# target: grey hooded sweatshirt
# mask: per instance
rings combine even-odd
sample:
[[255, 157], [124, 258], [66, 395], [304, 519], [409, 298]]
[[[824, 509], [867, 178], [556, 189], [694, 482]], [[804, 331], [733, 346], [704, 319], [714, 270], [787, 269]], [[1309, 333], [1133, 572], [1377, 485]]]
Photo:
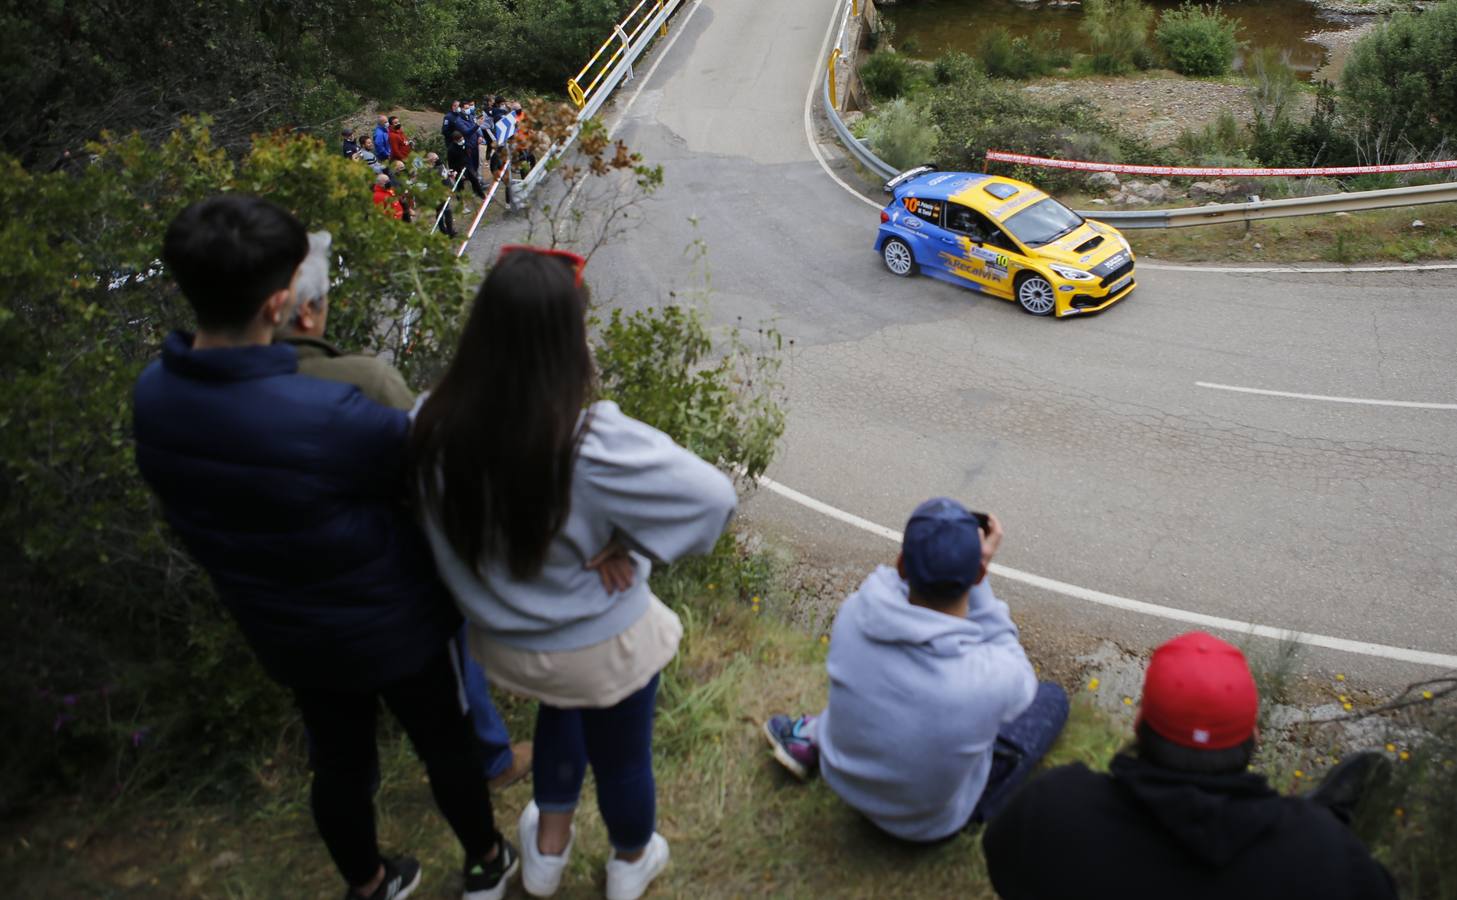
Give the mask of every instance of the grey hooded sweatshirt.
[[[671, 562], [683, 556], [710, 552], [735, 511], [737, 496], [730, 478], [661, 432], [622, 413], [614, 402], [594, 403], [574, 467], [568, 517], [561, 531], [552, 539], [542, 571], [530, 579], [515, 579], [504, 563], [486, 558], [478, 569], [459, 558], [439, 525], [438, 512], [427, 513], [424, 526], [441, 576], [468, 620], [495, 640], [525, 650], [545, 652], [581, 649], [613, 638], [638, 621], [648, 611], [650, 596], [648, 582], [652, 561]], [[608, 594], [597, 572], [584, 568], [615, 536], [632, 548], [637, 571], [632, 586], [620, 594]]]
[[1022, 713], [1033, 701], [1038, 683], [1005, 604], [995, 598], [987, 579], [972, 588], [966, 619], [910, 604], [908, 585], [892, 567], [880, 566], [843, 605], [833, 627], [828, 662], [830, 682], [828, 707], [815, 724], [814, 735], [820, 749], [820, 770], [827, 784], [845, 801], [890, 834], [910, 841], [933, 841], [949, 835], [966, 825], [983, 791], [990, 771], [993, 743], [1000, 727]]

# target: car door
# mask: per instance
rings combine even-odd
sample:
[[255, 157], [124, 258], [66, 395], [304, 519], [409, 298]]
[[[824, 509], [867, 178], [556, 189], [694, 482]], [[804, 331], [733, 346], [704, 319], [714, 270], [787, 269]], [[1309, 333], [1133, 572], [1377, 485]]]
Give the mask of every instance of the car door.
[[1012, 295], [1012, 280], [1014, 272], [1020, 267], [1014, 261], [1015, 243], [983, 214], [959, 203], [947, 202], [945, 213], [946, 235], [953, 240], [956, 257], [948, 262], [948, 269], [969, 281], [985, 292], [1009, 299]]
[[918, 265], [923, 268], [947, 269], [939, 255], [939, 251], [944, 248], [944, 243], [949, 237], [942, 226], [942, 219], [945, 201], [907, 196], [901, 202], [908, 216], [902, 218], [900, 223], [915, 235], [912, 251]]

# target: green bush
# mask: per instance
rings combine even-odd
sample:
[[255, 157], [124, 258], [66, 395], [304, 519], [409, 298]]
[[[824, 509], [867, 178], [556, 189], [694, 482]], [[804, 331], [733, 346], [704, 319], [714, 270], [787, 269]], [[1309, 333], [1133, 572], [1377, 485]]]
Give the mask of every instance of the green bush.
[[1184, 129], [1176, 139], [1174, 147], [1187, 161], [1197, 165], [1204, 165], [1204, 160], [1217, 157], [1227, 157], [1241, 153], [1244, 149], [1246, 137], [1239, 123], [1230, 111], [1223, 111], [1216, 119], [1198, 130]]
[[[930, 96], [929, 118], [940, 134], [936, 160], [943, 169], [978, 170], [984, 165], [987, 148], [1052, 157], [1095, 159], [1112, 162], [1159, 163], [1166, 161], [1144, 143], [1121, 133], [1114, 125], [1103, 119], [1093, 105], [1081, 99], [1046, 104], [1028, 97], [1016, 84], [979, 76], [934, 89]], [[1054, 188], [1075, 186], [1079, 180], [1077, 174], [1040, 170], [1020, 173], [1013, 169], [1009, 175], [1029, 178], [1040, 185]]]
[[982, 73], [979, 63], [968, 54], [958, 51], [948, 51], [937, 58], [932, 65], [932, 84], [937, 85], [945, 85], [974, 78]]
[[1022, 36], [1013, 37], [1006, 28], [998, 26], [985, 30], [977, 44], [977, 56], [986, 73], [994, 77], [1021, 79], [1034, 78], [1048, 73], [1070, 63], [1070, 54], [1062, 48], [1059, 31], [1041, 31], [1032, 39]]
[[925, 109], [904, 98], [899, 98], [878, 111], [867, 129], [866, 137], [874, 153], [897, 170], [904, 170], [929, 162], [935, 158], [938, 142], [938, 130], [930, 121]]
[[1342, 74], [1341, 98], [1350, 133], [1369, 162], [1390, 162], [1432, 153], [1457, 142], [1457, 0], [1444, 0], [1422, 12], [1399, 14], [1355, 43]]
[[1152, 60], [1148, 45], [1148, 36], [1155, 14], [1153, 9], [1139, 0], [1084, 0], [1083, 17], [1080, 27], [1089, 38], [1092, 54], [1091, 63], [1094, 70], [1106, 74], [1124, 74], [1135, 68], [1148, 68]]
[[1238, 22], [1224, 15], [1218, 6], [1198, 6], [1187, 2], [1179, 8], [1164, 12], [1160, 18], [1155, 33], [1157, 43], [1173, 69], [1182, 74], [1192, 76], [1217, 76], [1226, 74], [1231, 68], [1238, 46], [1237, 35]]
[[877, 101], [888, 101], [901, 96], [910, 90], [918, 75], [917, 66], [909, 59], [891, 51], [877, 51], [869, 56], [861, 66], [859, 72], [863, 84], [872, 98]]

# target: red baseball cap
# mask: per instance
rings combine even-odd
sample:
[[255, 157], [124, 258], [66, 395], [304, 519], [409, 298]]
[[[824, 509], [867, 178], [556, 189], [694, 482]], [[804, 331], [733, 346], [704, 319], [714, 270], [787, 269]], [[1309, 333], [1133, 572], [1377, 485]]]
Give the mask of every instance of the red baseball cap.
[[1203, 632], [1188, 632], [1156, 648], [1147, 667], [1139, 716], [1155, 733], [1178, 745], [1195, 749], [1220, 750], [1234, 747], [1254, 736], [1259, 706], [1258, 690], [1245, 658], [1238, 648]]

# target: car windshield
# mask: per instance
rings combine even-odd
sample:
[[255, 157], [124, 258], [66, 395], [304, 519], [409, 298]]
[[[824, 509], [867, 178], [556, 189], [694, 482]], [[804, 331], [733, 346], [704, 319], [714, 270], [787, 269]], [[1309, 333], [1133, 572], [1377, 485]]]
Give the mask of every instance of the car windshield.
[[1022, 243], [1030, 247], [1042, 246], [1076, 229], [1083, 221], [1082, 217], [1052, 198], [1045, 198], [1012, 216], [1003, 224]]

